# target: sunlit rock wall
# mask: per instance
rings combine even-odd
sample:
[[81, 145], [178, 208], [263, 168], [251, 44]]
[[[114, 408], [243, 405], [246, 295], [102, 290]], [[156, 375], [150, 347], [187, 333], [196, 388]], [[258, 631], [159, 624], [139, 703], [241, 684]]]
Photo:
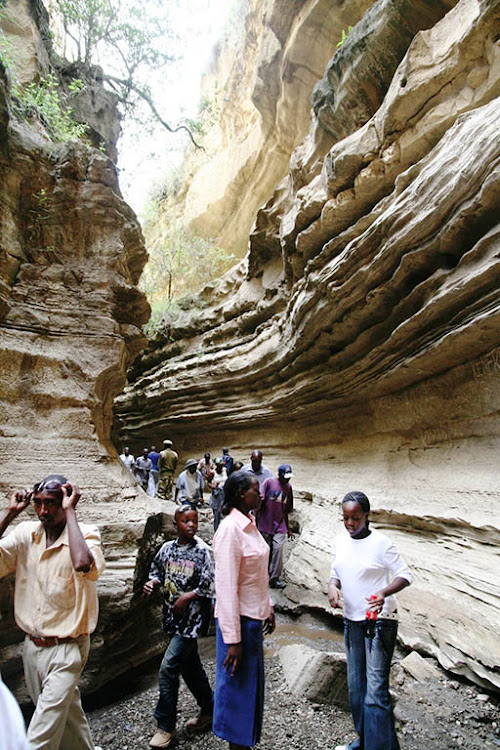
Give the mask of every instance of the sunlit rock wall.
[[[0, 502], [3, 513], [10, 491], [32, 484], [55, 470], [81, 486], [80, 519], [101, 524], [108, 569], [100, 584], [102, 615], [91, 658], [88, 682], [94, 689], [118, 672], [129, 669], [140, 639], [129, 610], [137, 552], [136, 540], [143, 535], [145, 519], [154, 507], [121, 464], [110, 438], [113, 399], [125, 384], [126, 370], [145, 342], [140, 326], [148, 319], [149, 307], [136, 285], [147, 257], [138, 220], [121, 197], [114, 162], [100, 151], [76, 142], [56, 144], [48, 140], [40, 124], [16, 118], [8, 96], [7, 74], [2, 70], [0, 85], [0, 409]], [[49, 54], [39, 33], [39, 3], [10, 2], [0, 19], [7, 37], [16, 36], [16, 60], [25, 82], [49, 71]], [[3, 675], [22, 697], [21, 634], [12, 622], [11, 581], [0, 581], [0, 667]], [[114, 118], [105, 133], [119, 130], [114, 98], [109, 96], [105, 105]], [[99, 102], [107, 98], [101, 91]], [[121, 637], [119, 650], [114, 644]]]
[[203, 152], [193, 149], [186, 164], [183, 185], [177, 198], [177, 204], [186, 221], [197, 232], [216, 239], [222, 247], [241, 258], [246, 252], [249, 232], [259, 206], [267, 200], [277, 182], [287, 174], [290, 155], [294, 147], [301, 142], [309, 127], [310, 95], [343, 32], [359, 20], [373, 0], [287, 0], [240, 0], [230, 13], [225, 36], [215, 48], [211, 64], [204, 77], [201, 99], [203, 107], [200, 120], [207, 131]]
[[229, 445], [234, 456], [246, 459], [252, 447], [260, 447], [272, 469], [285, 459], [293, 464], [302, 532], [287, 565], [289, 604], [325, 608], [331, 539], [339, 527], [339, 501], [348, 490], [361, 489], [373, 500], [375, 522], [393, 537], [415, 570], [415, 584], [400, 596], [402, 642], [436, 656], [443, 666], [480, 684], [499, 687], [498, 552], [500, 510], [497, 467], [500, 444], [499, 208], [500, 202], [500, 7], [494, 0], [379, 2], [370, 8], [335, 55], [336, 36], [331, 40], [331, 60], [313, 92], [310, 131], [291, 157], [288, 173], [269, 193], [255, 217], [246, 259], [214, 288], [206, 288], [191, 309], [171, 321], [130, 372], [133, 381], [115, 404], [123, 438], [138, 445], [156, 435], [173, 438], [184, 457]]

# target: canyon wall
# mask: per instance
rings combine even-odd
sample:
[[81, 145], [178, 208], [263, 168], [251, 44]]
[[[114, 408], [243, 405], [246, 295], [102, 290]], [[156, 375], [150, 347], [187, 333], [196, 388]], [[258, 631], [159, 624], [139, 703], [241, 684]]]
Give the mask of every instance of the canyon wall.
[[352, 0], [347, 4], [340, 0], [239, 0], [233, 7], [224, 37], [215, 48], [210, 66], [204, 76], [201, 99], [203, 103], [201, 122], [207, 133], [203, 141], [204, 151], [191, 149], [186, 163], [183, 183], [175, 202], [187, 225], [200, 234], [214, 238], [223, 247], [241, 259], [247, 250], [248, 236], [258, 208], [267, 201], [277, 182], [287, 174], [291, 151], [302, 141], [308, 130], [311, 93], [344, 30], [360, 19], [374, 0]]
[[[373, 502], [375, 524], [392, 536], [415, 571], [415, 584], [400, 595], [401, 639], [406, 645], [434, 655], [444, 667], [489, 688], [500, 688], [498, 553], [500, 505], [496, 468], [500, 446], [499, 204], [500, 194], [500, 7], [494, 0], [427, 1], [423, 0], [378, 1], [370, 5], [340, 48], [335, 47], [346, 18], [330, 37], [327, 64], [312, 91], [309, 133], [292, 121], [310, 102], [284, 103], [283, 64], [264, 88], [270, 100], [255, 115], [260, 129], [276, 139], [288, 124], [293, 154], [277, 156], [265, 138], [259, 141], [250, 171], [240, 183], [234, 176], [246, 136], [254, 132], [253, 121], [200, 171], [186, 191], [186, 209], [204, 226], [208, 210], [221, 237], [233, 221], [243, 227], [257, 200], [246, 258], [214, 286], [206, 287], [188, 308], [165, 322], [165, 328], [129, 370], [130, 383], [115, 403], [119, 437], [137, 447], [159, 436], [172, 438], [184, 458], [228, 445], [236, 458], [246, 459], [252, 448], [261, 448], [271, 469], [285, 460], [293, 464], [300, 536], [288, 559], [285, 606], [329, 609], [326, 597], [331, 539], [340, 527], [339, 501], [348, 490], [363, 489]], [[332, 4], [300, 3], [289, 27], [298, 41], [301, 19]], [[250, 108], [263, 100], [245, 83], [242, 96]], [[310, 45], [298, 43], [300, 70], [307, 68]], [[261, 18], [271, 18], [277, 2], [260, 4]], [[212, 181], [200, 182], [211, 168], [219, 171], [217, 191]], [[213, 139], [229, 133], [233, 124], [224, 120]], [[189, 190], [201, 193], [195, 214]], [[274, 182], [262, 181], [259, 163]], [[260, 78], [254, 61], [254, 82]]]
[[[144, 494], [121, 463], [110, 439], [113, 400], [125, 384], [127, 368], [146, 342], [140, 327], [149, 317], [149, 305], [136, 286], [147, 256], [138, 219], [121, 197], [115, 164], [103, 151], [75, 140], [57, 143], [48, 138], [42, 121], [28, 115], [20, 118], [9, 95], [9, 79], [29, 83], [52, 71], [65, 81], [69, 71], [51, 68], [51, 54], [41, 32], [48, 21], [38, 2], [12, 1], [0, 12], [0, 27], [10, 41], [13, 63], [8, 72], [2, 67], [0, 78], [0, 346], [1, 427], [0, 432], [0, 500], [2, 512], [12, 491], [32, 484], [52, 472], [63, 473], [83, 490], [78, 512], [81, 520], [100, 524], [108, 569], [99, 583], [101, 615], [84, 684], [93, 690], [132, 666], [141, 652], [141, 660], [160, 648], [158, 622], [150, 623], [151, 639], [144, 647], [132, 601], [139, 538], [143, 538], [146, 519], [160, 507]], [[22, 634], [14, 625], [12, 610], [12, 579], [0, 580], [0, 670], [22, 701], [25, 697], [20, 656]], [[75, 106], [90, 117], [91, 133], [114, 154], [119, 125], [115, 99], [90, 79]], [[22, 516], [35, 518], [33, 509]]]

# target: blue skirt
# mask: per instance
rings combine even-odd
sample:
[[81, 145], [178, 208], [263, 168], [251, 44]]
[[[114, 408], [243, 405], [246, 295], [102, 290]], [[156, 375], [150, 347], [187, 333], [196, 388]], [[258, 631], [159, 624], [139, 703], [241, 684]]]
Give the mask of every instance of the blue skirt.
[[213, 727], [214, 734], [229, 742], [247, 747], [253, 747], [260, 739], [263, 717], [264, 695], [264, 673], [262, 621], [241, 616], [241, 633], [243, 653], [242, 661], [233, 677], [224, 669], [223, 664], [228, 648], [224, 642], [217, 620], [216, 624], [216, 672]]

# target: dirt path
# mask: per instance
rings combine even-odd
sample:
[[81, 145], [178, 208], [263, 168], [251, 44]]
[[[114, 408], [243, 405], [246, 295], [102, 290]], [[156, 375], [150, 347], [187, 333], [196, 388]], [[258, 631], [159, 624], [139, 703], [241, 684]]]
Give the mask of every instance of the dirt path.
[[[397, 699], [396, 711], [398, 736], [403, 750], [498, 750], [500, 746], [500, 713], [498, 699], [473, 686], [455, 680], [439, 669], [439, 676], [424, 683], [418, 683], [403, 670], [399, 663], [406, 654], [397, 651], [392, 670], [392, 687]], [[310, 626], [310, 622], [293, 623], [280, 617], [276, 634], [266, 639], [266, 709], [260, 750], [296, 750], [313, 749], [334, 750], [335, 746], [355, 739], [350, 715], [333, 706], [314, 704], [292, 695], [286, 687], [278, 655], [279, 649], [284, 643], [301, 642], [315, 648], [336, 650], [341, 647], [340, 634]], [[157, 676], [155, 672], [131, 679], [114, 702], [88, 712], [95, 743], [105, 750], [147, 750], [149, 741], [155, 730], [155, 723], [152, 714], [157, 698]], [[186, 720], [197, 714], [197, 707], [189, 691], [182, 683], [179, 698], [178, 750], [220, 750], [229, 746], [211, 733], [196, 736], [188, 735], [182, 728]], [[203, 658], [212, 683], [214, 671], [214, 641], [209, 638], [199, 642]]]

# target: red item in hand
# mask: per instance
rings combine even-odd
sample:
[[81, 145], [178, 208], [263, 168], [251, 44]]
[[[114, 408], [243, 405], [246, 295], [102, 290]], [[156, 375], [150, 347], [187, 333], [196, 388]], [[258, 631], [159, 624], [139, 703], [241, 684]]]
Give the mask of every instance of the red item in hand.
[[[371, 620], [377, 620], [378, 616], [377, 610], [373, 610], [369, 608], [366, 611], [366, 619]], [[376, 595], [371, 595], [369, 598], [370, 601], [376, 600]]]
[[[367, 608], [366, 613], [366, 635], [370, 638], [374, 638], [376, 634], [376, 623], [378, 616], [378, 611]], [[373, 595], [369, 597], [369, 601], [376, 600], [377, 596]]]

